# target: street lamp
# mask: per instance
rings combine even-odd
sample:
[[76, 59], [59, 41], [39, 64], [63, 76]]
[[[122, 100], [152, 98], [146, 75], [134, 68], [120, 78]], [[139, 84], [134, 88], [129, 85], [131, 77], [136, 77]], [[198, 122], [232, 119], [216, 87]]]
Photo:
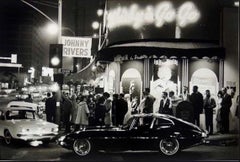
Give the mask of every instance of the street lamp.
[[[59, 29], [57, 24], [55, 23], [51, 23], [47, 24], [46, 28], [46, 32], [52, 35], [56, 35], [58, 33]], [[66, 27], [62, 27], [62, 31], [66, 30], [67, 31], [71, 32], [74, 37], [76, 35], [74, 31], [70, 28]]]
[[96, 21], [95, 20], [92, 24], [92, 28], [95, 29], [99, 29], [100, 25], [100, 23]]
[[47, 25], [46, 29], [47, 33], [51, 34], [52, 35], [56, 35], [58, 32], [58, 28], [57, 24], [53, 23], [51, 23]]
[[97, 14], [99, 17], [103, 15], [103, 9], [98, 9], [97, 12]]
[[[102, 24], [96, 21], [95, 20], [92, 24], [92, 28], [96, 30], [97, 29], [99, 29], [98, 34], [98, 40], [99, 38], [98, 46], [98, 50], [100, 50], [101, 46], [101, 39], [102, 35], [101, 32], [102, 28]], [[97, 35], [95, 34], [92, 36], [95, 38], [97, 38]]]

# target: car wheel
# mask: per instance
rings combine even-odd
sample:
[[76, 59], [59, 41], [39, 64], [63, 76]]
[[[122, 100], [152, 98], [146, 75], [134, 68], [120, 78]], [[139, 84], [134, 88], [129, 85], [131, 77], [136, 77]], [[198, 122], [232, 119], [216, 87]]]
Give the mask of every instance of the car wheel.
[[171, 156], [172, 155], [176, 154], [179, 150], [180, 147], [179, 144], [178, 140], [175, 138], [164, 138], [166, 139], [162, 139], [159, 144], [160, 151], [165, 155]]
[[10, 145], [12, 141], [12, 137], [9, 131], [10, 130], [5, 130], [4, 133], [4, 139], [6, 144], [9, 145]]
[[78, 139], [74, 141], [73, 145], [73, 149], [76, 154], [80, 156], [85, 156], [89, 154], [91, 150], [91, 144], [89, 140], [85, 139]]

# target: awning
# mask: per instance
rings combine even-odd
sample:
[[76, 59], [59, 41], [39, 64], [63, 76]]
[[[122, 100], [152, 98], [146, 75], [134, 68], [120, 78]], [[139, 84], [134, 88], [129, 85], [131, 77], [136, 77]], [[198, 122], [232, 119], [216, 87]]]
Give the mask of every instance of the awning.
[[126, 57], [127, 59], [142, 58], [148, 57], [149, 58], [173, 58], [177, 59], [184, 58], [203, 58], [205, 57], [217, 59], [223, 59], [225, 55], [225, 48], [221, 47], [215, 43], [197, 42], [169, 42], [149, 41], [145, 41], [143, 42], [136, 42], [122, 43], [109, 46], [99, 51], [98, 50], [97, 59], [99, 61], [113, 61], [116, 56]]

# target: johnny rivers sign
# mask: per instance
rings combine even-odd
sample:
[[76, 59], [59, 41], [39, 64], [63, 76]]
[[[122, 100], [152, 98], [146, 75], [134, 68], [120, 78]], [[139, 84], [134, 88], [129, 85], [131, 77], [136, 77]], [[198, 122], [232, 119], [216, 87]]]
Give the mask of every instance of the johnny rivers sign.
[[90, 38], [74, 37], [70, 37], [62, 36], [63, 50], [63, 56], [72, 57], [82, 57], [87, 58], [91, 57], [91, 55], [92, 39]]

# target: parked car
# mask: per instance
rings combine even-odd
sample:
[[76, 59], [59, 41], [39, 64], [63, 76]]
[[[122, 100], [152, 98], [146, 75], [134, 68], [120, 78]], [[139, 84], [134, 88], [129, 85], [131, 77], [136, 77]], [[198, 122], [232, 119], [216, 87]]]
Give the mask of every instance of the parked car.
[[207, 136], [207, 132], [204, 131], [198, 127], [190, 123], [169, 115], [157, 114], [135, 114], [128, 120], [127, 124], [120, 128], [116, 127], [110, 127], [88, 128], [84, 130], [80, 131], [73, 132], [66, 135], [63, 135], [57, 139], [57, 143], [63, 147], [69, 149], [73, 150], [77, 155], [82, 156], [88, 155], [92, 151], [102, 149], [107, 150], [158, 150], [165, 155], [172, 155], [176, 154], [180, 150], [193, 146], [197, 144], [202, 144]]
[[22, 101], [12, 101], [8, 103], [7, 107], [26, 107], [36, 111], [37, 115], [41, 118], [43, 118], [43, 114], [45, 110], [45, 105], [43, 108], [43, 105], [39, 104], [33, 103]]
[[28, 107], [7, 107], [0, 110], [0, 136], [4, 137], [5, 143], [7, 144], [11, 144], [13, 139], [23, 140], [29, 142], [45, 143], [46, 144], [50, 142], [58, 133], [58, 125], [44, 121], [44, 120], [38, 118], [36, 114], [35, 110], [32, 109]]
[[20, 91], [22, 92], [18, 92], [20, 93], [16, 95], [16, 99], [19, 100], [25, 100], [28, 96], [29, 93], [26, 91]]
[[8, 103], [7, 107], [10, 107], [8, 108], [13, 107], [25, 107], [33, 110], [38, 111], [38, 105], [34, 103], [27, 102], [23, 101], [12, 101]]

